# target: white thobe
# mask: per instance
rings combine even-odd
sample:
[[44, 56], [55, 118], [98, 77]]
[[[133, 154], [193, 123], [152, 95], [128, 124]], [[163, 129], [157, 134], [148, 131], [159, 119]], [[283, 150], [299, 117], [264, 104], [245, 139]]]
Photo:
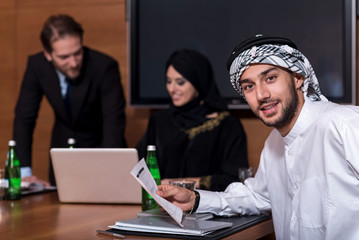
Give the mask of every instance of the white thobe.
[[218, 192], [200, 191], [201, 199], [197, 212], [210, 212], [221, 215], [226, 215], [235, 213], [244, 214], [256, 214], [271, 211], [277, 239], [306, 239], [311, 240], [316, 239], [359, 239], [359, 107], [338, 105], [330, 102], [312, 102], [307, 98], [295, 124], [288, 135], [283, 138], [275, 128], [270, 134], [266, 141], [262, 152], [258, 170], [254, 178], [247, 179], [244, 185], [240, 183], [231, 183], [224, 192]]

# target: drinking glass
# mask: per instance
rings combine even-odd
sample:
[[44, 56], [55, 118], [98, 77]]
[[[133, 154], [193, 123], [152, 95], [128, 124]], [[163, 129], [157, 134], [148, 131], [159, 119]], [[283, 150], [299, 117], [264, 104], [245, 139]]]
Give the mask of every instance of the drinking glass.
[[183, 179], [181, 180], [171, 180], [169, 181], [169, 185], [174, 185], [186, 188], [190, 190], [194, 190], [195, 189], [196, 181]]

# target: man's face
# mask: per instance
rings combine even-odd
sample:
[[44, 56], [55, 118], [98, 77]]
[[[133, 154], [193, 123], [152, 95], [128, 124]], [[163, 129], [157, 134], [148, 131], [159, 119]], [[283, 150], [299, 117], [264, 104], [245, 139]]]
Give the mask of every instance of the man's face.
[[248, 69], [245, 70], [241, 77], [240, 82], [245, 97], [252, 110], [267, 126], [271, 126], [276, 128], [280, 131], [282, 135], [286, 135], [293, 126], [298, 116], [298, 113], [303, 103], [303, 101], [297, 96], [302, 93], [300, 88], [303, 82], [303, 77], [299, 74], [294, 77], [293, 75], [279, 67], [266, 64], [256, 64], [254, 65], [250, 65]]
[[82, 66], [83, 54], [83, 49], [80, 37], [67, 35], [53, 42], [52, 43], [53, 50], [51, 53], [44, 51], [45, 56], [49, 62], [51, 61], [55, 68], [56, 68], [68, 77], [72, 79], [77, 78], [80, 74]]

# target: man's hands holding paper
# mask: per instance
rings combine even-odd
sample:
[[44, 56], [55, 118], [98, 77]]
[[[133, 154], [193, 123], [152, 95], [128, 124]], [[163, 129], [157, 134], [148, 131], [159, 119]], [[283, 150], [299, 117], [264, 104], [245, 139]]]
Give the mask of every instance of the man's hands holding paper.
[[185, 188], [180, 187], [172, 185], [159, 185], [156, 193], [160, 196], [164, 198], [173, 204], [179, 207], [184, 211], [190, 211], [194, 205], [195, 201], [195, 193]]

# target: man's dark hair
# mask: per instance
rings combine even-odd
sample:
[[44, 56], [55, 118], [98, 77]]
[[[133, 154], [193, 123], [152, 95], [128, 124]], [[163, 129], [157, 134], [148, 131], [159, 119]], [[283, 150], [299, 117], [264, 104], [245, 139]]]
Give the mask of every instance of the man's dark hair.
[[55, 15], [50, 16], [44, 24], [40, 37], [43, 47], [47, 52], [51, 53], [53, 49], [51, 43], [67, 35], [76, 36], [80, 37], [81, 43], [82, 41], [84, 32], [82, 26], [74, 20], [71, 16], [63, 14]]

